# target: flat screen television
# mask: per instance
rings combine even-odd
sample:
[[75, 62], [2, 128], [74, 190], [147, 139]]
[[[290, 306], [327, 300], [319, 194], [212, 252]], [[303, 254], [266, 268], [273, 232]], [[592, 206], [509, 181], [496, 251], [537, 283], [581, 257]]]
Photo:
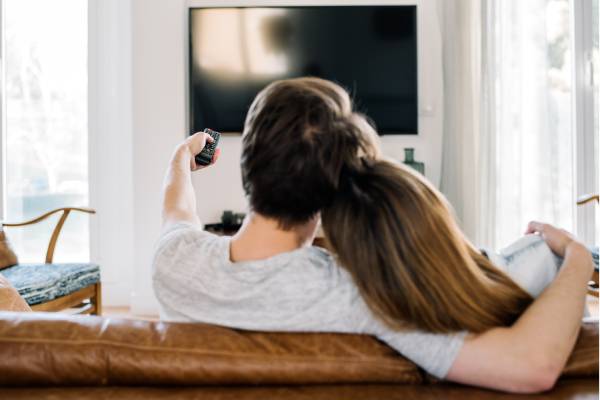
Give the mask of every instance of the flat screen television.
[[417, 46], [416, 6], [346, 6], [191, 8], [189, 12], [189, 76], [190, 134], [208, 127], [225, 132], [242, 132], [246, 112], [256, 94], [269, 83], [275, 80], [303, 76], [316, 76], [336, 81], [350, 91], [357, 109], [371, 118], [380, 134], [418, 134]]

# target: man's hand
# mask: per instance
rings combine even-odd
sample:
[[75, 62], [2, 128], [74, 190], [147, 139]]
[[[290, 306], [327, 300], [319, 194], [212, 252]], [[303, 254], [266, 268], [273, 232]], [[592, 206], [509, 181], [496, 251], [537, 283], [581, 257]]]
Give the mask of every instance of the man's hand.
[[[191, 171], [195, 171], [206, 167], [197, 165], [195, 161], [195, 156], [202, 151], [207, 142], [212, 142], [213, 140], [209, 134], [202, 132], [198, 132], [188, 138], [177, 147], [170, 162], [165, 179], [163, 194], [162, 214], [163, 216], [163, 230], [173, 224], [184, 221], [197, 224], [201, 223], [196, 213], [196, 200], [194, 191], [191, 181]], [[221, 151], [217, 148], [210, 165], [214, 164], [217, 160]]]
[[546, 242], [552, 251], [557, 255], [564, 258], [567, 247], [576, 240], [570, 233], [565, 230], [557, 228], [549, 224], [533, 221], [528, 224], [525, 234], [539, 234]]
[[528, 224], [526, 234], [537, 233], [544, 239], [552, 251], [557, 255], [563, 258], [569, 257], [576, 265], [580, 265], [584, 268], [587, 267], [590, 271], [590, 276], [593, 271], [593, 263], [591, 254], [587, 248], [570, 233], [564, 229], [560, 229], [548, 224], [533, 221]]
[[212, 160], [210, 165], [204, 166], [200, 166], [196, 164], [195, 160], [195, 156], [200, 153], [205, 146], [207, 142], [214, 143], [214, 139], [207, 133], [203, 132], [197, 132], [186, 139], [180, 146], [177, 151], [186, 151], [190, 156], [190, 167], [191, 171], [195, 171], [210, 166], [216, 162], [220, 154], [220, 149], [218, 148], [216, 149]]
[[586, 246], [578, 241], [573, 241], [568, 244], [566, 248], [564, 257], [573, 260], [573, 263], [580, 266], [581, 270], [582, 268], [585, 274], [587, 272], [588, 280], [592, 279], [592, 275], [595, 269], [593, 260], [592, 255]]

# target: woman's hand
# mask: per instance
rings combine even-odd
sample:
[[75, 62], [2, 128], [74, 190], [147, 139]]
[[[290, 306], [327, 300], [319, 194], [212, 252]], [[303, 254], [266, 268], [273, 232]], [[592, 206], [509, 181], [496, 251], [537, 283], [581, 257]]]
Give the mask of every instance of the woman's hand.
[[212, 160], [210, 164], [206, 166], [201, 166], [196, 164], [195, 160], [195, 156], [200, 153], [205, 146], [207, 142], [214, 143], [214, 139], [207, 133], [203, 132], [198, 132], [188, 137], [180, 146], [180, 149], [182, 149], [189, 153], [190, 157], [190, 165], [191, 171], [195, 171], [209, 166], [216, 162], [220, 154], [220, 149], [218, 148], [216, 149]]
[[559, 256], [564, 258], [567, 248], [572, 242], [576, 242], [576, 240], [570, 233], [565, 230], [557, 228], [549, 224], [533, 221], [528, 224], [526, 234], [539, 234], [546, 242], [552, 251]]

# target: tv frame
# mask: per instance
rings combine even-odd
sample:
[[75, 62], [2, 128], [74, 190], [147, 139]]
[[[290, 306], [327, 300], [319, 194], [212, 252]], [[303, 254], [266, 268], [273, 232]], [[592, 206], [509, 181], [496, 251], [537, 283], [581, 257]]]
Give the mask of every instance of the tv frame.
[[[403, 159], [403, 147], [412, 147], [416, 149], [418, 159], [426, 163], [426, 176], [439, 188], [441, 180], [444, 113], [444, 93], [443, 64], [441, 23], [436, 2], [425, 0], [244, 0], [187, 0], [182, 10], [182, 37], [184, 46], [182, 67], [185, 98], [184, 110], [185, 124], [185, 132], [181, 132], [184, 138], [188, 136], [190, 127], [189, 70], [189, 8], [260, 7], [313, 6], [393, 5], [417, 5], [418, 110], [418, 134], [410, 134], [382, 135], [380, 139], [385, 154], [399, 160]], [[224, 145], [239, 146], [240, 132], [228, 132], [223, 135]]]
[[[264, 7], [304, 7], [335, 6], [415, 6], [417, 17], [417, 62], [416, 60], [417, 68], [417, 132], [388, 132], [381, 135], [400, 136], [418, 136], [421, 129], [419, 114], [421, 113], [420, 100], [420, 76], [421, 70], [419, 66], [420, 55], [419, 0], [399, 0], [370, 2], [362, 0], [350, 0], [346, 1], [342, 0], [316, 1], [281, 0], [277, 1], [269, 0], [246, 1], [232, 0], [189, 0], [185, 11], [185, 44], [186, 48], [185, 55], [185, 71], [186, 97], [185, 101], [186, 113], [185, 120], [186, 130], [190, 135], [191, 113], [191, 108], [190, 61], [190, 10], [200, 8], [232, 8], [241, 7], [245, 8]], [[223, 134], [229, 136], [241, 135], [242, 132], [220, 132]]]

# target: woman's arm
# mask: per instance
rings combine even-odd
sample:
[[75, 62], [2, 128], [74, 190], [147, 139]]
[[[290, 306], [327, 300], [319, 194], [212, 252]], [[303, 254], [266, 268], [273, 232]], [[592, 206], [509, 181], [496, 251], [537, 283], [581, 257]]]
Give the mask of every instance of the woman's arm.
[[584, 307], [588, 281], [593, 270], [591, 255], [583, 245], [573, 240], [568, 234], [549, 225], [533, 223], [528, 231], [540, 233], [555, 253], [564, 257], [564, 261], [560, 271], [555, 280], [532, 304], [512, 326], [492, 329], [480, 335], [468, 337], [445, 379], [457, 382], [513, 392], [532, 393], [550, 389], [558, 378], [571, 352], [578, 334]]
[[[196, 165], [194, 156], [202, 151], [207, 141], [214, 141], [207, 133], [199, 132], [189, 137], [181, 144], [176, 149], [171, 159], [165, 178], [163, 193], [162, 211], [163, 225], [163, 229], [175, 223], [183, 221], [199, 224], [199, 220], [196, 213], [196, 200], [194, 190], [191, 181], [191, 172], [203, 168]], [[211, 165], [216, 162], [220, 153], [220, 149], [216, 149]]]

